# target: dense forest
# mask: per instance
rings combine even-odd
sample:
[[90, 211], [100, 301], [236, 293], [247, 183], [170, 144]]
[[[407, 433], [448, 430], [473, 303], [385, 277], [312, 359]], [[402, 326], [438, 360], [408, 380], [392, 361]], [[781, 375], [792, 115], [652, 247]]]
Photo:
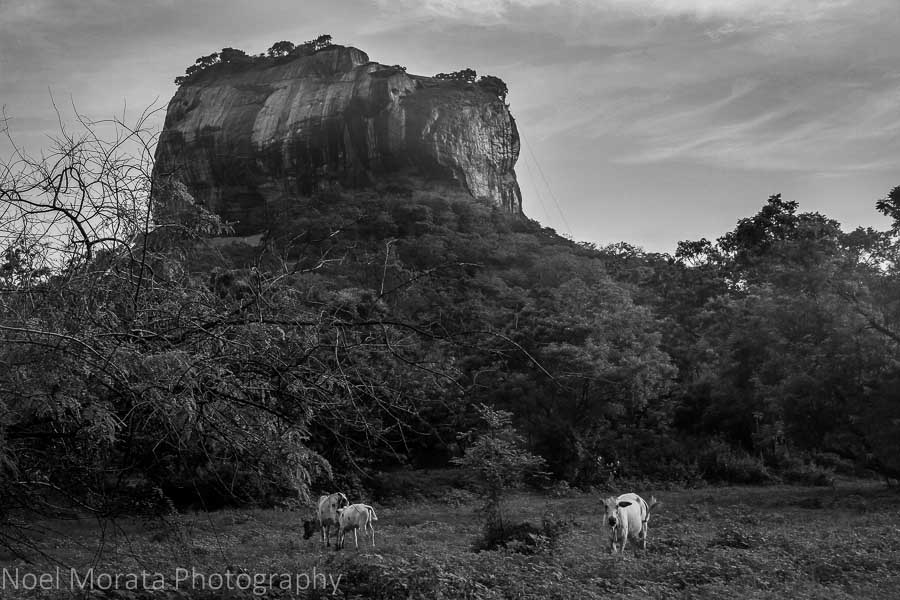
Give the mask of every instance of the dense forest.
[[[898, 478], [900, 468], [900, 186], [872, 206], [894, 220], [892, 229], [842, 231], [840, 224], [776, 194], [716, 240], [681, 241], [674, 255], [649, 253], [623, 242], [606, 246], [570, 241], [530, 219], [500, 212], [458, 191], [404, 176], [367, 192], [334, 189], [267, 208], [268, 229], [256, 245], [229, 236], [229, 225], [195, 205], [177, 183], [150, 180], [149, 153], [120, 156], [122, 145], [97, 138], [58, 140], [58, 152], [36, 160], [19, 155], [2, 170], [0, 200], [5, 205], [0, 245], [0, 519], [18, 509], [52, 512], [60, 503], [99, 515], [190, 506], [271, 503], [324, 487], [372, 488], [382, 472], [452, 466], [471, 443], [482, 403], [508, 412], [530, 451], [546, 460], [546, 479], [586, 487], [605, 480], [612, 462], [621, 478], [676, 482], [826, 483], [834, 473]], [[123, 132], [152, 148], [153, 137], [140, 126]]]

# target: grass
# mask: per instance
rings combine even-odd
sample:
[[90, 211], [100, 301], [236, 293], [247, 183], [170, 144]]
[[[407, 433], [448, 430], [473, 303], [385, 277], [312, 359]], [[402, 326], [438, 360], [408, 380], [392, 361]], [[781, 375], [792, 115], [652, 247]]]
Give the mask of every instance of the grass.
[[[301, 513], [275, 510], [236, 510], [180, 515], [167, 524], [128, 520], [106, 530], [102, 550], [98, 552], [99, 527], [91, 521], [41, 523], [52, 531], [41, 540], [48, 553], [82, 573], [93, 565], [95, 573], [163, 573], [172, 583], [176, 567], [193, 568], [202, 573], [275, 573], [340, 575], [337, 598], [743, 598], [836, 598], [900, 598], [900, 494], [875, 483], [844, 482], [835, 488], [767, 487], [730, 487], [672, 491], [634, 490], [648, 497], [652, 491], [664, 503], [652, 517], [647, 551], [629, 546], [624, 555], [608, 555], [599, 526], [598, 494], [575, 494], [562, 498], [523, 493], [509, 498], [506, 514], [539, 524], [548, 511], [569, 524], [552, 550], [529, 555], [508, 551], [472, 552], [470, 547], [482, 530], [476, 503], [408, 502], [377, 506], [376, 546], [373, 550], [360, 535], [360, 550], [353, 549], [352, 536], [345, 550], [324, 549], [318, 539], [302, 540]], [[252, 590], [227, 592], [180, 588], [149, 594], [128, 591], [94, 592], [91, 598], [253, 598]], [[332, 597], [333, 587], [299, 593], [281, 589], [278, 577], [266, 591], [268, 598]], [[0, 554], [0, 567], [36, 573], [56, 567], [47, 561], [27, 565]], [[69, 593], [11, 590], [8, 581], [2, 598], [74, 597]]]

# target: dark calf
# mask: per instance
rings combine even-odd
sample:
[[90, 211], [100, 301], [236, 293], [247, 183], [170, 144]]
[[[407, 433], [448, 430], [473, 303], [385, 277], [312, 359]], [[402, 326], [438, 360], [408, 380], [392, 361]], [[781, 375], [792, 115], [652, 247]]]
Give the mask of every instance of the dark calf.
[[303, 535], [303, 539], [309, 539], [319, 531], [319, 526], [318, 522], [314, 520], [304, 519], [303, 522], [303, 527], [304, 531]]

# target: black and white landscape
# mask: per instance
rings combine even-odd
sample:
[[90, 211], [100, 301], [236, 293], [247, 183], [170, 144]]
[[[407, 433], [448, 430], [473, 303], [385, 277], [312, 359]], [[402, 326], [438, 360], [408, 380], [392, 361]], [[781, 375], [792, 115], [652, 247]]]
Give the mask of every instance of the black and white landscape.
[[14, 598], [398, 598], [895, 597], [900, 585], [900, 352], [899, 45], [894, 43], [900, 8], [889, 1], [764, 0], [426, 1], [70, 3], [50, 0], [0, 5], [0, 596]]

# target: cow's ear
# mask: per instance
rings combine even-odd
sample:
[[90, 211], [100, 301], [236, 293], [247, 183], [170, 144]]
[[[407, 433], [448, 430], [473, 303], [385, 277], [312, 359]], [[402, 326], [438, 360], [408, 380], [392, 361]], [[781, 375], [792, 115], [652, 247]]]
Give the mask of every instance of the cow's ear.
[[623, 508], [631, 505], [633, 503], [629, 501], [620, 501], [619, 503], [618, 501], [618, 506]]

